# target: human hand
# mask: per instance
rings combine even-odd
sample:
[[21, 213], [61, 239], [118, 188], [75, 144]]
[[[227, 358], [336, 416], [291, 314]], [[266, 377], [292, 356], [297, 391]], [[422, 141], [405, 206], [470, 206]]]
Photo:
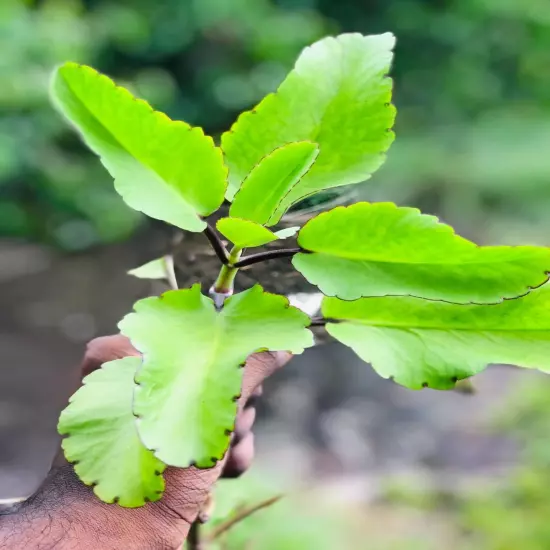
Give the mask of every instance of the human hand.
[[[215, 467], [209, 469], [185, 468], [167, 468], [165, 472], [166, 490], [161, 500], [136, 509], [127, 509], [101, 502], [92, 492], [78, 480], [71, 466], [60, 456], [56, 461], [48, 478], [37, 494], [22, 505], [20, 513], [11, 518], [11, 523], [16, 522], [20, 532], [22, 518], [33, 518], [32, 525], [26, 528], [25, 538], [9, 538], [9, 545], [4, 547], [9, 549], [47, 547], [55, 541], [55, 548], [101, 549], [150, 550], [179, 548], [217, 481], [221, 476], [236, 477], [248, 468], [254, 456], [254, 438], [252, 430], [256, 412], [251, 399], [260, 394], [262, 382], [291, 358], [286, 352], [252, 354], [245, 365], [242, 389], [232, 443], [228, 453]], [[111, 360], [139, 354], [125, 336], [119, 335], [94, 339], [88, 346], [81, 368], [81, 376], [85, 376]], [[9, 531], [10, 518], [0, 524], [0, 549], [3, 534]]]

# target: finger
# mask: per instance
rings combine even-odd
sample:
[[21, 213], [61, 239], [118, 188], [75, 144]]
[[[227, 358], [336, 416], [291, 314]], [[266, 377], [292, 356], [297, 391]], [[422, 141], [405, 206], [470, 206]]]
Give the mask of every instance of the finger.
[[249, 431], [232, 449], [223, 470], [223, 478], [237, 478], [247, 471], [251, 466], [254, 459], [255, 450], [254, 445], [254, 433]]
[[247, 407], [239, 414], [236, 421], [233, 442], [234, 445], [238, 444], [252, 429], [256, 416], [256, 409], [253, 407]]
[[252, 408], [256, 406], [259, 399], [263, 394], [263, 386], [259, 385], [252, 393], [251, 395], [246, 402], [244, 408]]
[[129, 356], [140, 356], [139, 352], [133, 347], [128, 338], [120, 334], [110, 336], [100, 337], [93, 340], [88, 344], [84, 359], [81, 366], [82, 377], [100, 368], [102, 364], [116, 359], [120, 359]]
[[239, 406], [243, 407], [246, 402], [265, 379], [284, 366], [290, 360], [292, 356], [289, 352], [281, 351], [269, 352], [258, 353], [250, 356], [246, 363], [242, 387], [242, 395]]
[[256, 387], [256, 389], [252, 392], [251, 397], [252, 398], [261, 397], [263, 394], [263, 385], [260, 385]]

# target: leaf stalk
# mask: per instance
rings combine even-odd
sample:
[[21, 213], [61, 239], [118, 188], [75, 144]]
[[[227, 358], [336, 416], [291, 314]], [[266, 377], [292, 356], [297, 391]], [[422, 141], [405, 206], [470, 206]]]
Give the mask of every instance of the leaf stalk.
[[213, 299], [217, 309], [221, 309], [225, 300], [233, 294], [234, 284], [235, 277], [238, 271], [238, 267], [235, 266], [242, 253], [242, 248], [234, 247], [227, 258], [227, 264], [222, 265], [220, 272], [214, 284], [210, 290], [210, 294]]
[[280, 249], [268, 251], [250, 255], [237, 262], [233, 264], [235, 268], [240, 268], [255, 264], [257, 263], [279, 258], [291, 257], [300, 252], [307, 252], [299, 248], [293, 248], [291, 249]]
[[214, 251], [224, 266], [230, 263], [228, 254], [227, 250], [219, 236], [215, 230], [211, 225], [207, 224], [207, 226], [204, 232], [205, 235], [211, 244]]

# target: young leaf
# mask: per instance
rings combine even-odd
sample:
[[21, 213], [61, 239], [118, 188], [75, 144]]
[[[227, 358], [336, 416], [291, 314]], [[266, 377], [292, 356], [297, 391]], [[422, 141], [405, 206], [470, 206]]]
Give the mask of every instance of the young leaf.
[[128, 270], [128, 274], [141, 279], [165, 279], [166, 277], [167, 268], [165, 256], [160, 258], [155, 259], [129, 271]]
[[194, 462], [199, 467], [210, 467], [223, 456], [227, 448], [237, 409], [236, 397], [240, 394], [242, 371], [239, 367], [251, 353], [261, 350], [287, 350], [297, 354], [313, 344], [312, 333], [305, 328], [309, 323], [307, 315], [289, 305], [286, 297], [265, 293], [259, 285], [229, 298], [221, 312], [217, 312], [211, 299], [201, 295], [199, 284], [190, 289], [168, 292], [157, 298], [148, 298], [135, 303], [135, 312], [126, 316], [119, 325], [121, 330], [144, 355], [143, 365], [136, 377], [137, 385], [134, 396], [134, 413], [139, 416], [138, 431], [145, 445], [154, 451], [157, 457], [169, 465], [185, 467]]
[[294, 236], [300, 230], [300, 226], [294, 226], [292, 227], [284, 228], [273, 233], [277, 236], [278, 239], [286, 239]]
[[201, 232], [207, 225], [199, 218], [217, 210], [223, 201], [227, 174], [221, 152], [200, 128], [194, 128], [183, 122], [172, 121], [166, 115], [155, 111], [144, 101], [136, 99], [124, 88], [116, 87], [111, 80], [90, 68], [67, 62], [54, 73], [51, 88], [52, 99], [59, 110], [78, 130], [86, 143], [100, 158], [103, 164], [115, 179], [115, 188], [129, 206], [150, 216], [190, 231]]
[[276, 149], [265, 157], [253, 168], [235, 197], [229, 212], [231, 216], [243, 218], [265, 225], [276, 225], [283, 213], [275, 214], [283, 199], [308, 171], [315, 161], [319, 153], [317, 144], [307, 141], [286, 144]]
[[107, 363], [84, 379], [84, 384], [72, 397], [68, 406], [61, 414], [58, 427], [59, 433], [67, 436], [61, 443], [68, 461], [74, 462], [77, 475], [87, 485], [94, 485], [94, 493], [105, 502], [116, 502], [125, 507], [136, 507], [144, 505], [146, 501], [157, 501], [164, 490], [164, 481], [161, 474], [165, 467], [140, 441], [132, 412], [132, 402], [134, 387], [134, 376], [142, 361], [140, 357], [127, 357]]
[[340, 322], [327, 323], [327, 330], [334, 338], [349, 346], [364, 360], [371, 363], [376, 371], [384, 378], [392, 378], [398, 383], [413, 389], [428, 387], [438, 389], [451, 389], [458, 380], [467, 378], [481, 371], [490, 363], [505, 363], [550, 372], [550, 286], [546, 285], [523, 297], [491, 306], [451, 304], [404, 297], [364, 298], [350, 303], [336, 298], [325, 298], [322, 306], [323, 316]]
[[438, 222], [437, 218], [422, 214], [414, 208], [401, 208], [389, 203], [357, 203], [348, 207], [339, 207], [319, 215], [304, 225], [298, 236], [298, 245], [308, 253], [298, 253], [293, 259], [294, 266], [312, 283], [318, 286], [324, 294], [350, 300], [365, 296], [406, 295], [458, 303], [495, 303], [504, 298], [517, 297], [542, 284], [548, 279], [547, 273], [550, 269], [550, 249], [539, 247], [478, 246], [456, 235], [450, 226]]
[[258, 247], [278, 239], [277, 235], [268, 229], [252, 221], [238, 218], [222, 218], [217, 222], [216, 226], [220, 233], [224, 236], [238, 248]]
[[222, 146], [229, 168], [230, 179], [227, 197], [231, 200], [247, 175], [262, 159], [276, 148], [291, 142], [309, 140], [319, 144], [320, 154], [310, 171], [293, 187], [280, 204], [275, 215], [279, 217], [293, 204], [305, 197], [328, 188], [365, 181], [384, 162], [384, 153], [390, 146], [394, 137], [391, 131], [395, 116], [395, 108], [390, 104], [392, 83], [386, 76], [390, 67], [395, 39], [391, 34], [364, 36], [357, 34], [344, 34], [337, 37], [324, 38], [303, 51], [293, 71], [288, 75], [275, 94], [268, 95], [254, 110], [241, 115], [230, 131], [222, 135]]

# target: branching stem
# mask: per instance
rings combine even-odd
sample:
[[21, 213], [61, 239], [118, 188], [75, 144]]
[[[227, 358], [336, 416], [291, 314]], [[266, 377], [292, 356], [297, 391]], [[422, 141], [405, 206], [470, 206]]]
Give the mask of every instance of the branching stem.
[[293, 248], [291, 249], [281, 249], [268, 251], [250, 255], [235, 263], [234, 267], [240, 268], [255, 264], [260, 262], [267, 261], [272, 259], [289, 257], [293, 256], [299, 252], [303, 252], [303, 250], [299, 248]]
[[237, 264], [243, 249], [235, 247], [231, 251], [227, 259], [228, 264], [223, 264], [217, 279], [210, 290], [210, 294], [217, 308], [221, 309], [225, 300], [233, 294], [234, 280], [238, 270]]

